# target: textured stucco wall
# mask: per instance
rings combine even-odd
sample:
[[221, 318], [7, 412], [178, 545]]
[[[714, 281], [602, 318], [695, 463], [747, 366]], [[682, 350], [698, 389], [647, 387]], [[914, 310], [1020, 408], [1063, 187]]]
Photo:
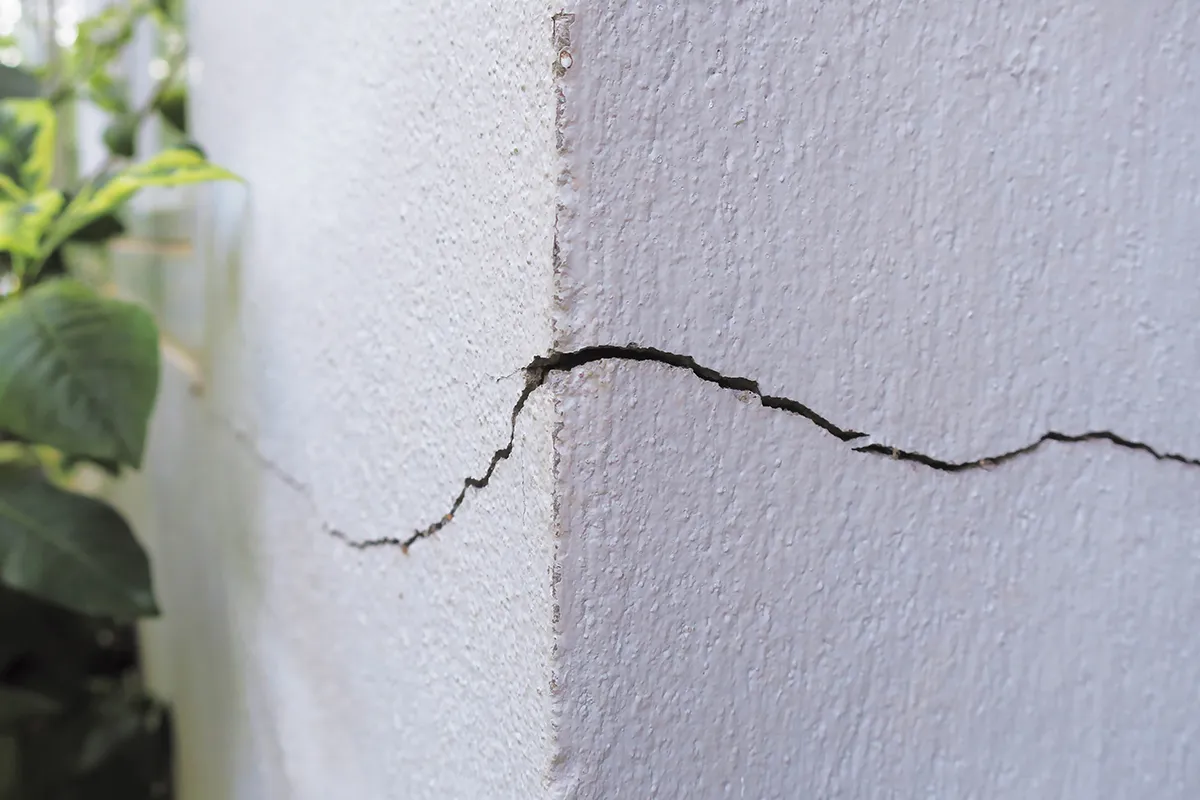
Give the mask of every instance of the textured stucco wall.
[[507, 415], [523, 384], [507, 374], [550, 346], [554, 145], [549, 9], [541, 2], [388, 2], [359, 7], [308, 0], [205, 0], [189, 3], [191, 45], [200, 67], [193, 95], [195, 134], [215, 160], [246, 176], [250, 188], [223, 186], [198, 192], [197, 255], [176, 264], [150, 300], [201, 367], [205, 385], [198, 396], [189, 391], [186, 357], [168, 365], [146, 483], [126, 490], [140, 494], [167, 617], [152, 633], [151, 671], [178, 706], [184, 800], [287, 798], [535, 798], [543, 795], [553, 751], [551, 730], [552, 406], [544, 395], [532, 400], [520, 422], [513, 465], [462, 511], [457, 535], [424, 542], [421, 553], [406, 557], [394, 546], [358, 551], [331, 535], [334, 529], [355, 540], [404, 536], [442, 517], [468, 474], [508, 438]]
[[[193, 107], [200, 141], [251, 184], [199, 192], [198, 254], [142, 288], [186, 353], [167, 371], [147, 481], [128, 487], [152, 541], [167, 619], [151, 632], [150, 671], [179, 707], [184, 798], [1195, 797], [1199, 791], [1199, 599], [1200, 434], [1191, 399], [1200, 387], [1196, 310], [1200, 305], [1198, 13], [1189, 3], [937, 2], [577, 3], [567, 71], [552, 81], [548, 5], [389, 3], [364, 7], [213, 0], [192, 5], [192, 38], [202, 69]], [[563, 358], [518, 414], [513, 451], [445, 529], [403, 556], [395, 546], [356, 551], [340, 539], [402, 538], [437, 519], [507, 441], [523, 365], [546, 351], [636, 343], [640, 360]], [[935, 468], [1021, 449], [1049, 431], [1124, 437], [1062, 444], [957, 471]], [[866, 438], [842, 442], [804, 416], [810, 410]], [[899, 459], [853, 450], [875, 442], [898, 448]], [[715, 373], [670, 367], [686, 355]]]
[[596, 362], [552, 379], [563, 400], [561, 514], [561, 787], [581, 798], [652, 797], [1194, 797], [1200, 794], [1200, 640], [1195, 631], [1200, 573], [1200, 468], [1103, 441], [1051, 444], [996, 466], [953, 473], [851, 449], [874, 441], [952, 463], [1005, 453], [1054, 430], [1070, 435], [1107, 431], [1167, 451], [1199, 456], [1200, 171], [1200, 14], [1193, 3], [886, 2], [577, 3], [569, 70], [562, 80], [567, 180], [560, 196], [560, 348], [632, 343], [690, 356], [721, 373], [758, 379], [762, 393], [794, 399], [866, 439], [844, 444], [804, 419], [661, 363]]

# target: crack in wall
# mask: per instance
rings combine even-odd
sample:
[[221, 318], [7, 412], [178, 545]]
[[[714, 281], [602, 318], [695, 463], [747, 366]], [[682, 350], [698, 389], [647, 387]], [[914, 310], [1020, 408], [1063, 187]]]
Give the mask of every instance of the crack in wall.
[[[438, 520], [404, 538], [396, 537], [356, 540], [341, 531], [324, 525], [326, 532], [356, 549], [364, 550], [387, 546], [399, 547], [405, 554], [416, 541], [434, 536], [451, 522], [471, 491], [486, 488], [501, 462], [510, 458], [514, 446], [518, 419], [532, 394], [555, 372], [569, 372], [586, 365], [606, 361], [652, 362], [690, 371], [700, 380], [728, 390], [754, 394], [763, 407], [800, 416], [846, 444], [867, 437], [867, 433], [838, 426], [796, 399], [765, 394], [755, 379], [726, 375], [697, 363], [693, 357], [638, 345], [598, 345], [534, 358], [524, 369], [526, 383], [512, 410], [508, 442], [494, 452], [486, 469], [480, 477], [467, 477], [446, 513]], [[991, 468], [1035, 452], [1048, 442], [1072, 444], [1105, 440], [1115, 446], [1145, 453], [1158, 460], [1200, 468], [1200, 459], [1172, 452], [1163, 452], [1148, 444], [1132, 440], [1110, 431], [1105, 430], [1073, 434], [1049, 431], [1030, 444], [1004, 453], [964, 462], [946, 461], [920, 452], [903, 450], [883, 444], [875, 443], [854, 447], [854, 452], [917, 464], [938, 471], [952, 473]]]
[[990, 468], [1035, 451], [1048, 442], [1069, 443], [1080, 443], [1094, 441], [1107, 441], [1119, 447], [1144, 452], [1161, 461], [1171, 461], [1194, 467], [1200, 467], [1200, 459], [1171, 452], [1162, 452], [1147, 444], [1128, 439], [1110, 431], [1104, 430], [1072, 435], [1050, 430], [1030, 444], [1001, 454], [972, 461], [952, 462], [941, 460], [915, 451], [905, 451], [879, 444], [873, 444], [855, 448], [855, 452], [887, 456], [895, 459], [916, 463], [944, 472], [960, 472], [969, 470]]
[[[231, 437], [255, 462], [263, 471], [300, 496], [312, 510], [323, 532], [353, 545], [354, 540], [341, 530], [333, 527], [322, 518], [313, 495], [312, 487], [263, 452], [249, 432], [222, 414], [212, 411], [209, 417]], [[398, 545], [400, 540], [393, 542]]]

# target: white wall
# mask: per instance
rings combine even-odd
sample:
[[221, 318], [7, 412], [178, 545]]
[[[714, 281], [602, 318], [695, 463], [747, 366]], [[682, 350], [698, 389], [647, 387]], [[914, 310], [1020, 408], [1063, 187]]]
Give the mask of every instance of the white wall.
[[166, 619], [155, 629], [150, 661], [154, 678], [178, 705], [183, 799], [252, 798], [535, 798], [544, 793], [553, 752], [550, 687], [552, 648], [551, 430], [556, 418], [548, 396], [536, 397], [522, 417], [512, 464], [461, 512], [454, 537], [435, 538], [407, 557], [396, 546], [357, 551], [330, 534], [335, 529], [356, 540], [403, 536], [440, 518], [470, 473], [509, 437], [507, 416], [523, 382], [505, 375], [548, 348], [552, 329], [553, 115], [549, 10], [541, 3], [334, 3], [206, 0], [190, 3], [190, 44], [202, 67], [193, 96], [194, 131], [213, 159], [244, 175], [250, 188], [223, 187], [199, 193], [198, 258], [174, 266], [157, 298], [166, 326], [198, 360], [206, 384], [198, 398], [189, 394], [185, 357], [169, 365], [155, 427], [142, 527], [150, 533]]
[[[185, 350], [166, 375], [148, 480], [137, 486], [168, 616], [152, 633], [150, 671], [178, 705], [184, 798], [1196, 797], [1200, 784], [1197, 754], [1200, 467], [1103, 440], [1048, 444], [1002, 463], [952, 472], [928, 466], [1000, 456], [1052, 432], [1107, 432], [1191, 459], [1200, 456], [1196, 316], [1200, 303], [1198, 13], [1189, 3], [938, 2], [578, 4], [566, 74], [551, 76], [550, 6], [538, 3], [379, 3], [193, 2], [192, 45], [204, 66], [193, 109], [199, 140], [250, 183], [199, 194], [198, 256], [141, 288]], [[412, 547], [356, 550], [340, 539], [403, 538], [444, 515], [467, 476], [478, 476], [507, 439], [523, 366], [546, 351], [632, 343], [649, 349], [552, 372], [518, 417], [513, 453], [439, 534]], [[799, 414], [762, 405], [761, 394], [789, 399], [866, 438], [844, 443]], [[853, 450], [873, 442], [914, 454], [899, 459]], [[693, 374], [664, 352], [693, 358], [716, 373]]]
[[[634, 343], [690, 356], [721, 373], [758, 379], [765, 394], [792, 398], [871, 441], [956, 463], [1008, 452], [1050, 432], [1110, 431], [1161, 450], [1199, 456], [1200, 156], [1200, 14], [1193, 3], [885, 2], [578, 3], [564, 90], [568, 185], [562, 194], [560, 347]], [[606, 361], [555, 379], [563, 398], [562, 473], [561, 782], [583, 798], [652, 797], [1195, 797], [1200, 791], [1200, 641], [1194, 629], [1200, 607], [1200, 469], [1101, 441], [1054, 444], [992, 468], [951, 473], [855, 451], [802, 418], [659, 364]]]

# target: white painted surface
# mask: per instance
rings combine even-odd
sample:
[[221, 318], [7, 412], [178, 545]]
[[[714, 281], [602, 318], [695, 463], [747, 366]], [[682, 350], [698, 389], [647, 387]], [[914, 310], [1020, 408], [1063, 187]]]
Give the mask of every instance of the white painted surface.
[[950, 475], [853, 452], [808, 423], [700, 382], [684, 371], [653, 365], [591, 368], [565, 386], [562, 468], [571, 481], [562, 503], [566, 537], [562, 584], [563, 781], [583, 798], [961, 798], [1193, 798], [1200, 784], [1198, 690], [1200, 683], [1200, 546], [1195, 533], [1198, 471], [1101, 446], [1050, 449], [993, 471]]
[[[855, 452], [803, 420], [661, 365], [606, 362], [552, 378], [520, 416], [514, 453], [442, 534], [412, 550], [354, 551], [330, 536], [401, 537], [441, 516], [460, 487], [505, 442], [521, 366], [551, 346], [552, 220], [559, 201], [558, 345], [640, 342], [745, 377], [889, 444], [952, 460], [999, 454], [1045, 432], [1109, 429], [1164, 449], [1200, 456], [1195, 311], [1200, 305], [1197, 13], [1189, 4], [946, 3], [593, 3], [575, 10], [559, 162], [554, 151], [548, 5], [387, 3], [358, 14], [316, 0], [193, 3], [192, 40], [203, 67], [193, 109], [199, 140], [252, 185], [201, 194], [203, 271], [172, 275], [171, 285], [204, 285], [205, 313], [164, 320], [196, 345], [209, 385], [196, 400], [177, 371], [166, 377], [144, 505], [167, 613], [150, 654], [152, 673], [178, 704], [184, 798], [1195, 797], [1200, 788], [1197, 754], [1200, 470], [1102, 443], [1053, 445], [994, 469], [952, 474]], [[566, 539], [554, 579], [555, 529]]]
[[582, 217], [559, 233], [568, 261], [562, 338], [567, 345], [633, 341], [688, 354], [726, 373], [755, 375], [768, 392], [797, 398], [891, 444], [961, 461], [1020, 446], [1049, 428], [1076, 432], [1113, 426], [1134, 439], [1200, 452], [1193, 398], [1200, 389], [1200, 338], [1193, 334], [1200, 301], [1200, 84], [1200, 8], [1185, 0], [1140, 3], [998, 2], [721, 2], [709, 4], [581, 3], [566, 90], [573, 191], [566, 199]]
[[[980, 458], [1024, 445], [1052, 428], [1071, 433], [1108, 429], [1164, 449], [1200, 457], [1200, 339], [1195, 335], [1200, 296], [1199, 16], [1194, 3], [937, 2], [579, 4], [564, 87], [568, 183], [561, 195], [561, 346], [632, 342], [685, 354], [727, 374], [744, 376], [888, 444], [951, 460]], [[952, 474], [856, 452], [804, 421], [659, 365], [606, 363], [555, 380], [563, 401], [561, 515], [560, 789], [582, 798], [1194, 797], [1200, 794], [1200, 640], [1195, 631], [1200, 573], [1200, 470], [1103, 443], [1053, 445], [991, 470]]]
[[402, 536], [441, 517], [462, 484], [508, 437], [507, 417], [522, 381], [504, 376], [549, 346], [554, 202], [550, 11], [542, 2], [375, 3], [368, 9], [308, 0], [206, 0], [190, 3], [192, 50], [203, 66], [192, 100], [196, 134], [213, 159], [244, 175], [251, 188], [221, 187], [201, 194], [200, 260], [169, 279], [206, 287], [200, 357], [209, 382], [203, 398], [190, 397], [181, 373], [168, 370], [154, 434], [145, 528], [150, 532], [165, 613], [150, 659], [154, 676], [178, 704], [183, 799], [534, 798], [544, 796], [553, 749], [549, 692], [552, 654], [552, 430], [557, 418], [548, 397], [534, 399], [518, 428], [517, 454], [461, 515], [454, 537], [436, 538], [406, 558], [397, 548], [354, 551], [328, 534], [333, 527], [356, 539]]

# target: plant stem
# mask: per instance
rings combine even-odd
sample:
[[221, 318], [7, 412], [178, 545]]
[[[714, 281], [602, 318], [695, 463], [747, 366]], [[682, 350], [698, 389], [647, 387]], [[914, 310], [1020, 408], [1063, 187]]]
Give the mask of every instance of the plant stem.
[[[170, 67], [166, 76], [157, 83], [147, 100], [133, 112], [135, 131], [153, 113], [165, 94], [169, 90], [185, 64], [187, 57], [187, 50], [183, 49], [178, 55], [175, 61]], [[84, 185], [90, 186], [105, 175], [120, 160], [111, 151], [106, 158], [96, 170], [85, 180]]]

